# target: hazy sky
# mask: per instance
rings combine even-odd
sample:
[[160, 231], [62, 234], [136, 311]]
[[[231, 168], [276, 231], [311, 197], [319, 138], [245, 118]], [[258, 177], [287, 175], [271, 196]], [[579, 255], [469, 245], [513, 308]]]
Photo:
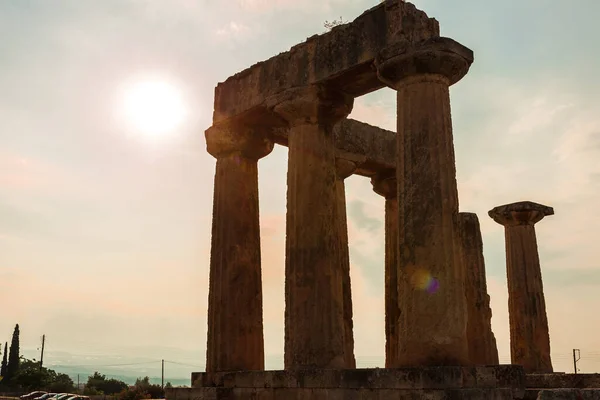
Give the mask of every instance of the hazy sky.
[[[203, 132], [211, 123], [214, 86], [234, 73], [325, 30], [322, 22], [341, 17], [351, 21], [378, 0], [53, 0], [0, 0], [0, 245], [1, 341], [9, 340], [15, 323], [21, 324], [24, 354], [35, 358], [41, 334], [47, 334], [47, 358], [60, 364], [60, 350], [75, 354], [119, 355], [125, 359], [140, 356], [180, 360], [186, 355], [197, 364], [204, 365], [212, 193], [215, 160], [206, 152]], [[453, 38], [475, 51], [475, 61], [469, 74], [451, 90], [461, 211], [477, 212], [482, 223], [489, 291], [492, 299], [494, 328], [502, 362], [509, 362], [507, 298], [503, 229], [486, 215], [493, 206], [528, 199], [555, 207], [556, 214], [537, 224], [554, 366], [557, 371], [572, 371], [571, 349], [581, 348], [581, 371], [600, 371], [600, 245], [600, 113], [600, 60], [596, 22], [600, 9], [598, 0], [558, 1], [415, 0], [416, 6], [440, 21], [442, 35]], [[368, 179], [353, 176], [347, 183], [356, 348], [359, 365], [383, 366], [384, 343], [383, 290], [383, 199], [372, 192]], [[281, 368], [283, 347], [284, 234], [287, 150], [279, 147], [259, 164], [262, 234], [265, 336], [269, 368]], [[181, 90], [187, 111], [185, 122], [167, 135], [154, 138], [138, 134], [122, 118], [124, 91], [132, 81], [158, 78]], [[395, 95], [388, 89], [357, 99], [351, 117], [395, 130]]]

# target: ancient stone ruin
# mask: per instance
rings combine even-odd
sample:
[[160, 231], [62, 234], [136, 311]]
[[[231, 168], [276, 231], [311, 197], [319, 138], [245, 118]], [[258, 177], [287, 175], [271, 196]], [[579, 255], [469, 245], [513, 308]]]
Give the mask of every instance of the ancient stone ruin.
[[[206, 372], [192, 374], [192, 388], [167, 390], [167, 399], [504, 399], [523, 398], [526, 393], [526, 372], [551, 372], [547, 323], [533, 224], [550, 211], [532, 203], [496, 208], [489, 215], [506, 227], [513, 365], [498, 365], [498, 354], [493, 333], [479, 221], [475, 214], [459, 213], [449, 89], [466, 75], [473, 60], [473, 52], [450, 38], [441, 37], [437, 21], [403, 0], [387, 0], [352, 21], [232, 76], [216, 87], [213, 124], [206, 132], [207, 151], [216, 158], [210, 273]], [[356, 369], [354, 343], [344, 179], [354, 174], [370, 178], [374, 191], [385, 198], [385, 369]], [[257, 162], [268, 155], [276, 144], [288, 147], [285, 273], [285, 350], [283, 371], [265, 371]], [[397, 92], [397, 133], [347, 119], [355, 98], [387, 86]], [[534, 292], [521, 282], [524, 276], [530, 279]], [[516, 303], [528, 301], [524, 309]]]
[[526, 372], [537, 373], [549, 373], [553, 372], [550, 356], [550, 344], [548, 324], [537, 243], [534, 225], [545, 217], [554, 214], [553, 208], [531, 202], [525, 201], [496, 207], [489, 211], [489, 216], [505, 227], [507, 274], [509, 297], [509, 316], [511, 351], [511, 362], [524, 366]]

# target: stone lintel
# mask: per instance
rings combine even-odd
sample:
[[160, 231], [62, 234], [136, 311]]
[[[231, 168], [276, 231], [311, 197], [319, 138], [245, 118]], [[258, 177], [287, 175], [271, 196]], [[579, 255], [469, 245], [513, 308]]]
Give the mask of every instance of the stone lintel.
[[529, 201], [522, 201], [498, 206], [489, 211], [487, 214], [499, 224], [506, 226], [521, 225], [532, 225], [540, 221], [546, 216], [554, 215], [554, 211], [552, 207], [547, 206]]
[[230, 77], [216, 86], [213, 121], [217, 121], [257, 110], [259, 114], [264, 110], [264, 100], [287, 90], [318, 84], [341, 89], [346, 94], [356, 97], [384, 87], [372, 66], [375, 59], [382, 50], [391, 47], [396, 48], [400, 45], [418, 43], [430, 38], [439, 36], [439, 25], [437, 21], [416, 8], [413, 4], [399, 0], [387, 0], [362, 14], [352, 22], [339, 26], [326, 33], [314, 36], [284, 52], [267, 60], [256, 64]]
[[[344, 119], [334, 126], [334, 130], [336, 151], [336, 157], [357, 163], [357, 168], [354, 174], [368, 177], [372, 177], [386, 171], [395, 171], [396, 165], [396, 133], [388, 130], [373, 126], [363, 122], [351, 119]], [[274, 131], [274, 140], [276, 143], [287, 147], [288, 143], [287, 139], [288, 129], [282, 128]]]
[[357, 162], [357, 169], [354, 174], [368, 177], [372, 177], [386, 171], [395, 170], [396, 166], [396, 133], [358, 121], [351, 119], [344, 119], [334, 127], [335, 141], [337, 157]]
[[520, 393], [525, 390], [525, 374], [521, 366], [511, 365], [498, 365], [496, 366], [459, 367], [434, 367], [387, 369], [346, 369], [342, 370], [326, 369], [267, 371], [232, 372], [212, 373], [192, 373], [192, 387], [255, 388], [335, 388], [358, 389], [362, 388], [375, 389], [418, 389], [431, 390], [477, 388], [487, 388], [510, 389]]

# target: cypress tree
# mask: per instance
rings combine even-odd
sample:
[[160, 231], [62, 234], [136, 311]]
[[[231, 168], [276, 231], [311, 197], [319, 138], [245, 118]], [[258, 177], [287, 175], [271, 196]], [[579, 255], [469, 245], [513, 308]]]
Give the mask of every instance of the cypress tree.
[[7, 342], [5, 342], [3, 357], [1, 365], [0, 374], [1, 376], [5, 377], [7, 373], [7, 359], [8, 353], [7, 346]]
[[15, 376], [19, 369], [20, 360], [19, 355], [19, 326], [20, 325], [16, 324], [13, 334], [9, 353], [7, 369], [7, 378], [10, 379]]

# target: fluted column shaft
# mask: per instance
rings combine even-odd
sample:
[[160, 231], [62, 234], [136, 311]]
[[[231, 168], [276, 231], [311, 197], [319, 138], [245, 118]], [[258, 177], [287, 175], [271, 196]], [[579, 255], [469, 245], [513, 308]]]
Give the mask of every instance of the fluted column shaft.
[[548, 324], [536, 235], [534, 225], [548, 215], [554, 215], [554, 210], [550, 207], [535, 203], [525, 201], [496, 207], [489, 211], [489, 216], [505, 227], [505, 238], [509, 303], [509, 317], [511, 352], [511, 359], [513, 364], [522, 365], [527, 373], [548, 373], [553, 372], [550, 354], [550, 344]]
[[509, 314], [511, 345], [511, 359], [514, 364], [523, 365], [526, 371], [539, 373], [553, 371], [550, 355], [550, 346], [548, 322], [540, 266], [535, 229], [533, 225], [517, 225], [515, 226], [506, 226], [505, 231], [509, 301]]
[[467, 335], [469, 347], [470, 362], [475, 365], [494, 365], [499, 363], [496, 341], [491, 325], [492, 312], [490, 306], [490, 298], [487, 291], [485, 264], [483, 253], [483, 244], [478, 217], [473, 213], [466, 213], [460, 212], [458, 216], [458, 221], [462, 255], [462, 266], [465, 270], [465, 289], [468, 319], [467, 326]]
[[398, 239], [400, 272], [398, 290], [399, 302], [402, 306], [397, 360], [394, 367], [430, 365], [469, 365], [469, 358], [466, 332], [467, 320], [464, 275], [461, 267], [456, 226], [456, 215], [458, 211], [458, 200], [450, 105], [449, 86], [465, 75], [472, 60], [472, 52], [450, 39], [437, 38], [411, 49], [404, 49], [397, 55], [387, 58], [383, 56], [377, 61], [379, 78], [397, 91], [397, 131]]
[[288, 178], [286, 231], [285, 332], [285, 352], [284, 361], [286, 369], [321, 368], [344, 368], [346, 364], [344, 335], [343, 274], [339, 258], [339, 240], [338, 236], [335, 156], [333, 124], [350, 113], [353, 99], [318, 87], [311, 87], [295, 91], [275, 107], [275, 111], [289, 122], [288, 147]]
[[350, 265], [348, 236], [345, 181], [356, 169], [356, 163], [342, 158], [336, 158], [336, 190], [337, 212], [337, 222], [336, 226], [338, 230], [336, 234], [339, 241], [338, 255], [341, 268], [342, 278], [343, 314], [344, 320], [344, 352], [345, 368], [350, 369], [356, 368], [356, 364], [354, 352], [353, 319], [353, 312], [351, 288]]
[[207, 357], [206, 368], [208, 372], [264, 369], [264, 354], [260, 239], [257, 160], [272, 151], [273, 143], [259, 133], [240, 126], [212, 127], [206, 132], [207, 146], [210, 153], [217, 158], [214, 189], [209, 288]]
[[401, 305], [399, 304], [398, 287], [398, 273], [399, 267], [398, 258], [398, 211], [397, 188], [395, 170], [390, 173], [385, 173], [371, 179], [374, 191], [385, 198], [385, 310], [385, 333], [386, 337], [385, 352], [385, 367], [389, 368], [397, 364], [398, 350], [398, 344], [402, 340], [399, 336], [400, 331], [399, 326], [399, 320], [401, 312]]

